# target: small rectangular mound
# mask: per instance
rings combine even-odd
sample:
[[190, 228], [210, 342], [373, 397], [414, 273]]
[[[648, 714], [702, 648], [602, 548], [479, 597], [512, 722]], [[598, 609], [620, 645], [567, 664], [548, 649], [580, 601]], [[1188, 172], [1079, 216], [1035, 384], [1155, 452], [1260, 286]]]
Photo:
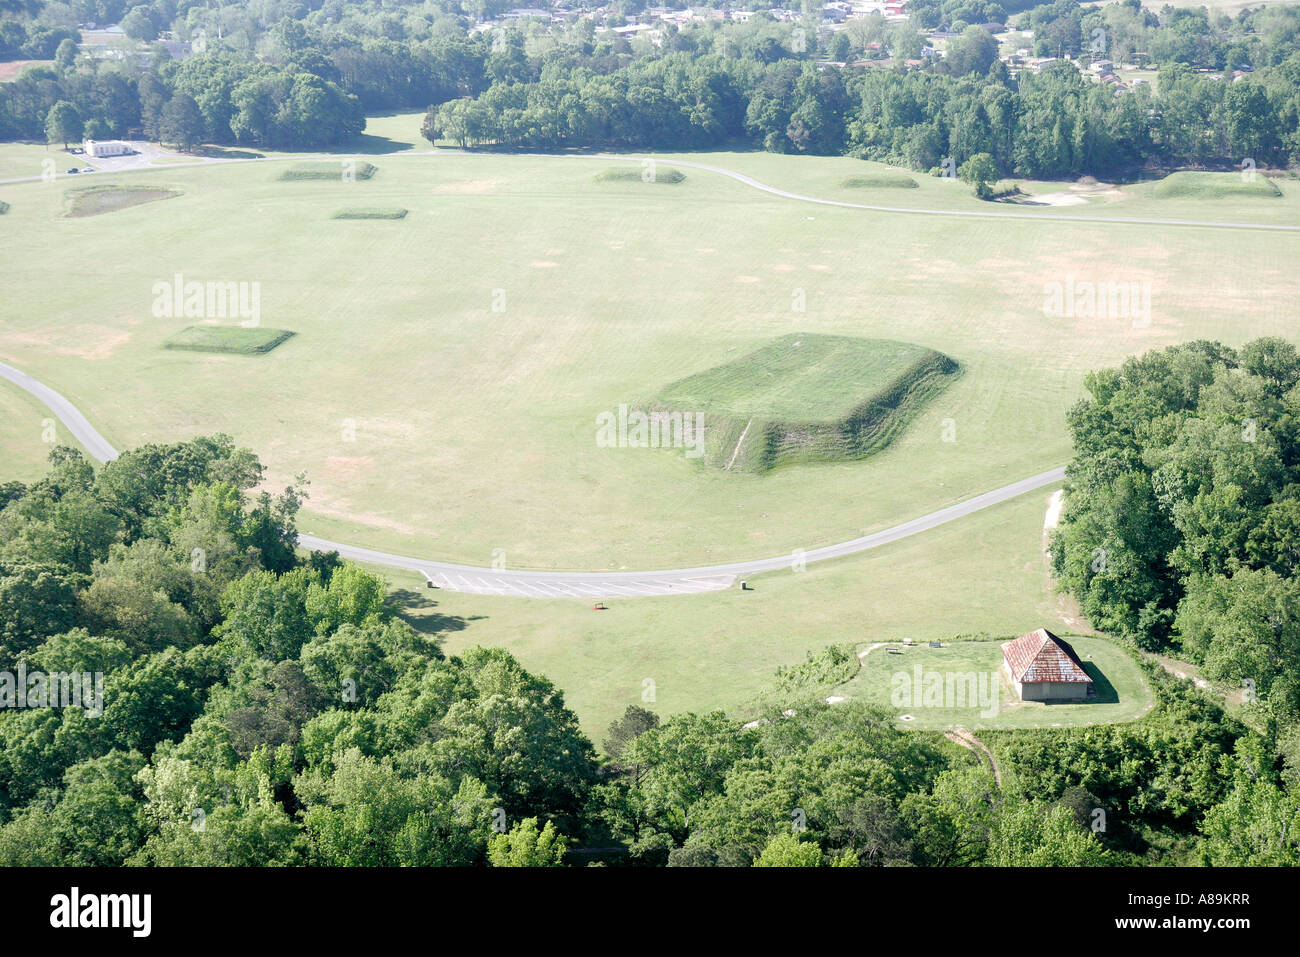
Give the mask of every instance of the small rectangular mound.
[[657, 165], [653, 171], [653, 178], [644, 168], [614, 168], [605, 170], [595, 176], [597, 182], [642, 182], [652, 184], [664, 184], [671, 185], [683, 182], [687, 176], [679, 170], [671, 167]]
[[849, 177], [840, 182], [840, 187], [847, 189], [910, 189], [919, 188], [919, 184], [912, 177], [899, 173], [881, 172]]
[[210, 325], [189, 326], [164, 341], [165, 349], [218, 353], [256, 355], [268, 353], [295, 334], [290, 331], [274, 328]]
[[959, 372], [959, 365], [946, 355], [921, 346], [895, 341], [812, 334], [786, 335], [741, 358], [674, 382], [663, 389], [652, 405], [657, 409], [694, 411], [704, 415], [704, 464], [730, 470], [765, 471], [789, 463], [842, 461], [865, 457], [886, 446], [905, 426], [911, 417]]
[[297, 163], [281, 173], [279, 179], [285, 181], [326, 180], [344, 181], [350, 177], [356, 180], [369, 180], [378, 170], [372, 163], [341, 160], [339, 161], [317, 161]]
[[396, 220], [404, 218], [409, 212], [405, 208], [363, 207], [351, 207], [337, 210], [331, 218], [343, 220]]

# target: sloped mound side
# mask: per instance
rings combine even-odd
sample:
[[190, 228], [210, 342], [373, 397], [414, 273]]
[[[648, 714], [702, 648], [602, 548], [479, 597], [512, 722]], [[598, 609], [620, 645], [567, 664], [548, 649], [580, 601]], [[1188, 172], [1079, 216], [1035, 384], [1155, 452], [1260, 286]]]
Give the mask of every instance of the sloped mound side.
[[944, 354], [919, 346], [891, 341], [805, 334], [780, 338], [749, 355], [668, 385], [651, 406], [656, 411], [694, 411], [702, 414], [705, 428], [703, 463], [709, 467], [733, 471], [762, 472], [790, 464], [860, 460], [884, 448], [905, 429], [914, 415], [961, 371], [957, 362]]

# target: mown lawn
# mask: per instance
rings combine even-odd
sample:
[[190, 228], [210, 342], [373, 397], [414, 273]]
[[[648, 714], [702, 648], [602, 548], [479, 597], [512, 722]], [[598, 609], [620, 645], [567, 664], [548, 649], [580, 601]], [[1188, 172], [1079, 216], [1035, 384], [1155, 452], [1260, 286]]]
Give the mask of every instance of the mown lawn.
[[[3, 187], [7, 293], [0, 305], [0, 356], [70, 396], [117, 447], [223, 430], [261, 455], [277, 488], [304, 470], [312, 483], [302, 529], [389, 550], [487, 565], [500, 548], [514, 567], [600, 569], [669, 567], [791, 553], [885, 527], [1067, 461], [1066, 409], [1079, 398], [1084, 373], [1144, 350], [1198, 337], [1240, 342], [1265, 334], [1295, 335], [1290, 306], [1300, 295], [1300, 236], [1186, 228], [938, 218], [814, 206], [756, 191], [732, 180], [691, 168], [671, 189], [638, 182], [593, 183], [612, 161], [411, 152], [372, 157], [380, 173], [370, 180], [279, 181], [300, 158], [140, 171], [130, 182], [181, 187], [178, 198], [82, 219], [62, 219], [62, 189], [38, 182]], [[707, 468], [673, 450], [599, 447], [596, 417], [794, 332], [883, 339], [934, 349], [958, 361], [964, 373], [885, 449], [867, 459], [743, 474]], [[186, 280], [261, 283], [262, 323], [300, 335], [260, 361], [159, 349], [164, 340], [195, 320], [153, 318], [151, 288], [180, 272]], [[692, 155], [801, 192], [909, 206], [986, 210], [963, 186], [917, 175], [917, 189], [840, 187], [846, 178], [887, 170], [855, 160], [727, 153]], [[1043, 287], [1068, 278], [1152, 284], [1152, 322], [1044, 315]], [[1106, 205], [1106, 211], [1206, 218], [1299, 218], [1292, 189], [1281, 199], [1239, 208], [1205, 201], [1134, 198]], [[401, 227], [322, 228], [343, 205], [409, 209]], [[387, 118], [394, 137], [416, 118]]]
[[[852, 699], [864, 699], [895, 711], [901, 726], [936, 729], [956, 724], [975, 729], [997, 729], [1077, 726], [1133, 720], [1146, 712], [1154, 700], [1134, 660], [1119, 646], [1104, 638], [1061, 635], [1075, 650], [1094, 681], [1098, 695], [1095, 701], [1080, 703], [1049, 703], [1020, 700], [1002, 668], [1001, 640], [942, 642], [939, 649], [922, 642], [907, 646], [898, 641], [866, 652], [858, 676], [830, 693]], [[926, 696], [929, 674], [943, 677], [945, 691], [941, 705]], [[976, 676], [972, 685], [966, 676]]]

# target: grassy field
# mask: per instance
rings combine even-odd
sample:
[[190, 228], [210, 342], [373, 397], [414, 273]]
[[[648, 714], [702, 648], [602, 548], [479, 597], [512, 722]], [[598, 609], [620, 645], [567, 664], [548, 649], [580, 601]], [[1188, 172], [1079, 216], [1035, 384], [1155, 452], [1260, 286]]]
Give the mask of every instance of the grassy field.
[[[225, 430], [263, 456], [276, 487], [304, 469], [313, 484], [302, 530], [401, 552], [485, 564], [502, 548], [514, 567], [605, 569], [668, 567], [790, 553], [885, 527], [1066, 461], [1065, 410], [1078, 398], [1084, 372], [1151, 348], [1205, 336], [1237, 343], [1266, 333], [1293, 336], [1300, 236], [1174, 227], [945, 218], [815, 206], [777, 197], [699, 170], [668, 190], [639, 180], [591, 184], [612, 161], [408, 152], [383, 158], [373, 180], [279, 180], [297, 160], [178, 167], [132, 173], [130, 183], [183, 189], [183, 196], [90, 218], [62, 219], [61, 187], [38, 181], [4, 187], [7, 294], [0, 306], [0, 356], [67, 394], [117, 447]], [[964, 373], [885, 449], [865, 460], [784, 468], [765, 474], [722, 472], [659, 449], [601, 448], [595, 440], [595, 417], [797, 332], [909, 342], [953, 357]], [[154, 319], [151, 288], [179, 272], [189, 281], [260, 282], [262, 322], [300, 334], [254, 364], [229, 356], [163, 351], [159, 346], [194, 319]], [[897, 204], [900, 189], [840, 188], [845, 178], [888, 171], [853, 159], [736, 153], [693, 156], [800, 192]], [[1152, 283], [1153, 322], [1044, 316], [1043, 285], [1068, 278]], [[1282, 198], [1260, 203], [1135, 197], [1107, 207], [1109, 213], [1300, 221], [1299, 190], [1284, 182]], [[963, 185], [918, 176], [906, 205], [988, 211]], [[324, 231], [319, 223], [345, 204], [409, 209], [400, 230], [385, 222]], [[799, 289], [807, 310], [790, 308]]]
[[[1135, 661], [1122, 649], [1104, 638], [1064, 636], [1076, 650], [1097, 689], [1097, 700], [1083, 703], [1048, 703], [1020, 700], [1001, 667], [1003, 659], [999, 640], [942, 642], [940, 647], [892, 645], [900, 651], [896, 655], [879, 646], [867, 652], [857, 677], [831, 691], [832, 695], [852, 699], [863, 699], [895, 711], [901, 726], [931, 729], [959, 725], [975, 729], [997, 729], [1076, 726], [1133, 720], [1148, 711], [1154, 700]], [[945, 697], [939, 707], [925, 698], [926, 675], [938, 674], [944, 681]], [[966, 675], [976, 675], [974, 685], [962, 682]]]
[[599, 736], [629, 704], [640, 704], [644, 679], [654, 681], [655, 701], [644, 705], [666, 715], [686, 710], [725, 709], [741, 720], [753, 716], [746, 707], [773, 685], [776, 668], [802, 663], [806, 652], [839, 643], [897, 640], [905, 636], [921, 641], [948, 639], [959, 633], [1017, 634], [1042, 626], [1058, 632], [1077, 632], [1082, 624], [1065, 613], [1049, 586], [1041, 541], [1048, 494], [1031, 494], [923, 534], [849, 558], [750, 578], [751, 591], [730, 590], [691, 596], [607, 601], [608, 611], [593, 611], [591, 602], [473, 595], [426, 589], [421, 576], [374, 568], [393, 582], [393, 599], [407, 619], [426, 632], [440, 634], [449, 654], [479, 645], [504, 647], [561, 687], [589, 733]]
[[0, 483], [11, 481], [30, 482], [43, 476], [47, 469], [47, 456], [53, 444], [69, 445], [81, 449], [80, 443], [76, 442], [62, 425], [52, 418], [50, 411], [29, 394], [6, 381], [0, 379], [0, 479]]

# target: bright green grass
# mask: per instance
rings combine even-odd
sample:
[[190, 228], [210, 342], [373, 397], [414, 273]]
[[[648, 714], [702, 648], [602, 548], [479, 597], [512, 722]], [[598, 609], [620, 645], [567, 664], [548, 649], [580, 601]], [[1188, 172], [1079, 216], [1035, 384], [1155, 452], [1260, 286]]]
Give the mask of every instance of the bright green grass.
[[377, 171], [377, 167], [368, 162], [345, 161], [314, 161], [297, 163], [282, 172], [278, 178], [283, 181], [312, 181], [319, 180], [339, 182], [348, 182], [350, 178], [358, 181], [370, 179]]
[[62, 425], [54, 420], [50, 411], [33, 397], [5, 380], [0, 380], [0, 460], [0, 484], [10, 481], [31, 482], [44, 476], [48, 470], [47, 456], [54, 444], [67, 445], [80, 449], [80, 445]]
[[181, 194], [178, 190], [152, 187], [138, 184], [126, 186], [106, 184], [66, 190], [67, 207], [66, 216], [73, 218], [91, 217], [161, 200], [174, 198]]
[[861, 457], [880, 449], [902, 430], [908, 420], [957, 373], [957, 365], [940, 353], [907, 343], [794, 332], [747, 355], [666, 386], [656, 401], [660, 408], [701, 412], [706, 425], [704, 462], [716, 467], [761, 470], [794, 461], [833, 461]]
[[846, 189], [918, 189], [918, 182], [910, 176], [900, 173], [879, 173], [871, 175], [862, 175], [847, 177], [840, 182], [839, 187]]
[[[999, 729], [1088, 725], [1132, 720], [1146, 713], [1154, 700], [1136, 663], [1125, 651], [1105, 638], [1063, 636], [1073, 646], [1096, 685], [1098, 700], [1084, 703], [1046, 703], [1020, 700], [1003, 670], [1000, 640], [947, 642], [937, 649], [922, 643], [908, 647], [895, 643], [902, 653], [890, 655], [883, 646], [867, 652], [857, 677], [831, 691], [831, 695], [864, 700], [887, 708], [897, 715], [900, 726], [930, 729], [958, 725], [976, 729]], [[987, 708], [967, 697], [944, 700], [941, 706], [928, 705], [924, 696], [926, 674], [940, 674], [947, 684], [950, 676], [977, 675], [984, 688], [997, 687]], [[921, 667], [920, 702], [916, 696], [915, 669]], [[902, 697], [894, 698], [898, 686], [904, 689]]]
[[641, 169], [617, 168], [606, 169], [597, 174], [594, 178], [599, 182], [626, 182], [673, 185], [683, 182], [687, 177], [678, 169], [655, 165], [652, 174], [647, 166]]
[[1172, 174], [1155, 184], [1151, 194], [1160, 199], [1187, 198], [1214, 200], [1249, 198], [1276, 198], [1282, 195], [1281, 190], [1268, 178], [1259, 174], [1246, 181], [1240, 173], [1227, 173], [1180, 171]]
[[[31, 143], [0, 143], [0, 179], [8, 179], [21, 177], [39, 177], [49, 168], [58, 176], [62, 177], [64, 170], [74, 165], [80, 166], [82, 158], [65, 153], [59, 145], [49, 146]], [[44, 162], [50, 160], [53, 165], [47, 167]]]
[[268, 353], [295, 334], [290, 331], [274, 328], [213, 325], [188, 326], [167, 339], [163, 346], [168, 349], [188, 351], [256, 355]]
[[806, 653], [837, 643], [881, 641], [909, 636], [919, 641], [950, 638], [957, 633], [1011, 634], [1043, 626], [1058, 632], [1077, 631], [1081, 625], [1063, 622], [1047, 580], [1041, 528], [1050, 490], [1043, 490], [891, 545], [834, 562], [809, 564], [804, 572], [784, 571], [749, 578], [753, 591], [730, 590], [690, 596], [607, 601], [609, 611], [592, 612], [590, 601], [521, 599], [426, 589], [422, 576], [372, 567], [392, 581], [411, 621], [443, 635], [445, 650], [454, 654], [478, 645], [506, 647], [528, 667], [553, 679], [579, 715], [587, 732], [601, 739], [610, 722], [630, 704], [640, 704], [644, 678], [655, 681], [656, 702], [648, 706], [663, 714], [723, 708], [742, 721], [754, 716], [747, 706], [775, 686], [775, 669], [804, 662]]
[[394, 220], [405, 218], [409, 210], [398, 207], [348, 207], [336, 211], [331, 218], [345, 220], [365, 220], [369, 219]]
[[[891, 525], [1069, 460], [1065, 413], [1081, 394], [1084, 373], [1148, 349], [1203, 337], [1239, 343], [1261, 335], [1295, 336], [1300, 235], [1036, 220], [1040, 214], [1070, 215], [1073, 208], [1030, 210], [1032, 219], [1001, 220], [893, 214], [798, 203], [701, 170], [670, 190], [591, 183], [613, 160], [439, 153], [391, 155], [370, 182], [278, 181], [277, 174], [302, 158], [141, 170], [129, 182], [182, 188], [185, 195], [109, 216], [61, 219], [63, 190], [38, 181], [5, 186], [5, 295], [0, 298], [0, 356], [68, 395], [117, 448], [223, 430], [260, 454], [275, 488], [306, 470], [313, 497], [298, 519], [304, 531], [398, 552], [485, 564], [502, 548], [516, 567], [601, 569], [674, 567], [806, 550]], [[734, 474], [703, 468], [670, 450], [598, 447], [595, 416], [658, 394], [667, 384], [724, 364], [787, 334], [803, 332], [914, 343], [952, 357], [964, 370], [890, 445], [866, 459]], [[256, 362], [159, 348], [191, 320], [152, 317], [153, 285], [179, 272], [188, 280], [261, 282], [261, 322], [302, 336]], [[1152, 325], [1043, 316], [1043, 285], [1075, 279], [1152, 282]], [[840, 180], [885, 167], [850, 159], [733, 153], [692, 155], [796, 192], [834, 197]], [[1113, 214], [1300, 222], [1296, 198], [1229, 207], [1213, 202], [1136, 196], [1104, 207]], [[400, 228], [321, 229], [322, 218], [346, 204], [410, 209]], [[920, 176], [905, 205], [986, 212], [965, 186]], [[791, 311], [795, 289], [804, 290], [806, 312]]]

